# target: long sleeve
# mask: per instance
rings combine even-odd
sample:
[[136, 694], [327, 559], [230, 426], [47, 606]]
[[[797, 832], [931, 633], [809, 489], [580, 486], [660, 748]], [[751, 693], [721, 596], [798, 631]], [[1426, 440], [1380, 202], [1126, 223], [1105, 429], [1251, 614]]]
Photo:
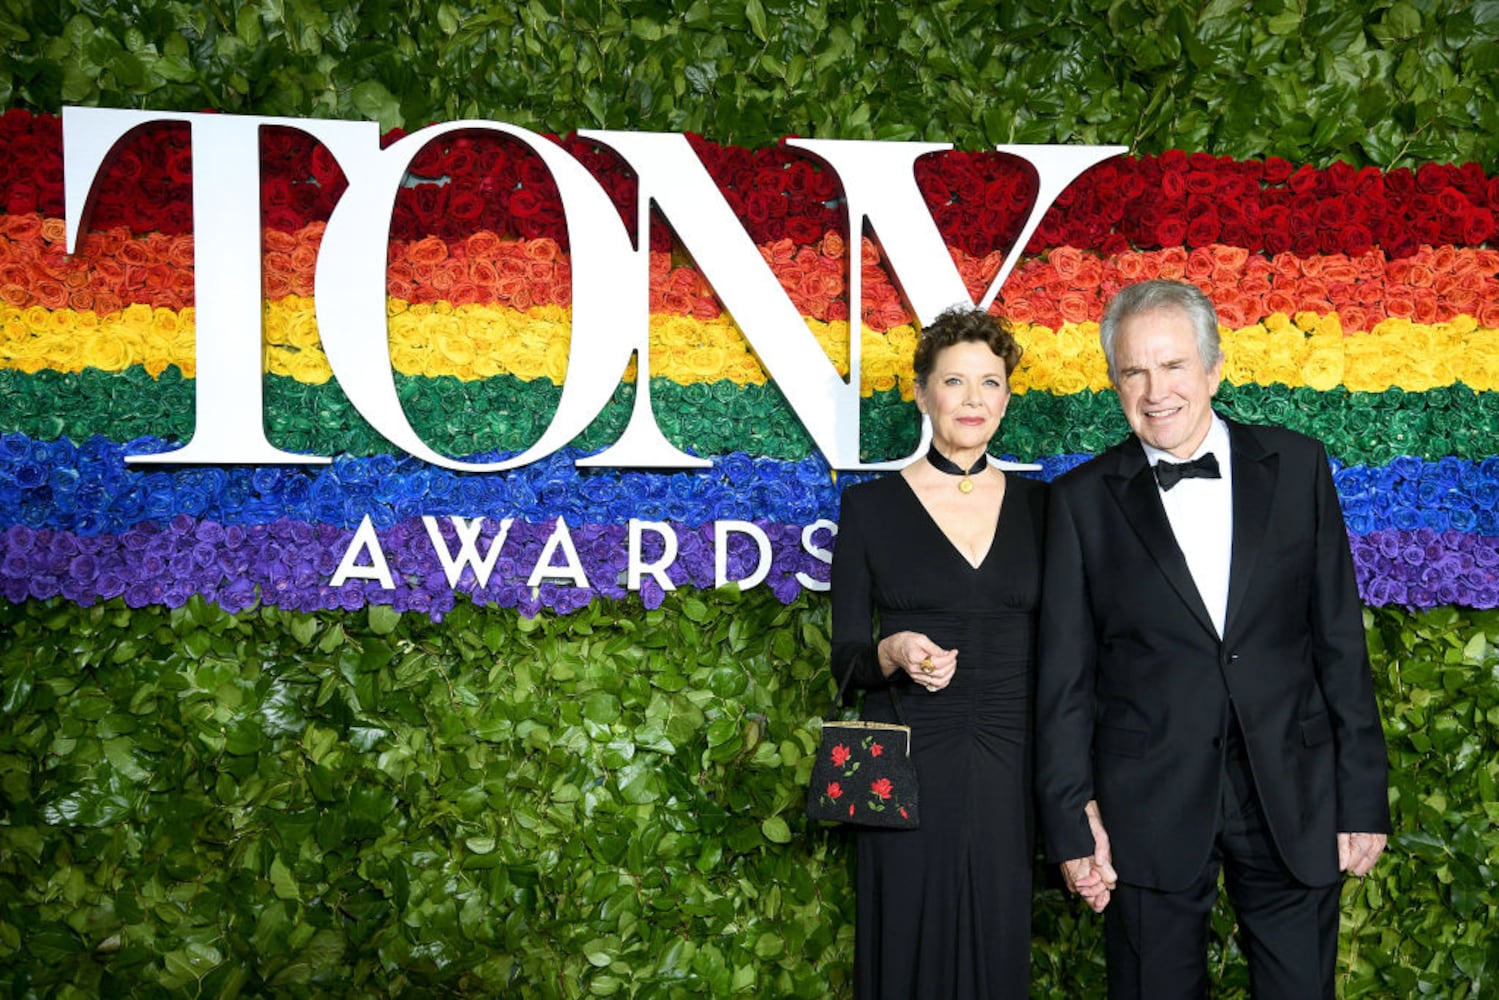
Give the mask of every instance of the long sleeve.
[[1052, 488], [1047, 519], [1044, 580], [1041, 605], [1036, 704], [1037, 763], [1036, 778], [1046, 851], [1049, 860], [1060, 861], [1092, 854], [1095, 845], [1083, 809], [1094, 796], [1092, 760], [1096, 651], [1080, 543], [1064, 489]]
[[1316, 553], [1310, 613], [1314, 661], [1320, 687], [1328, 706], [1335, 742], [1338, 831], [1346, 832], [1389, 832], [1390, 826], [1387, 786], [1387, 752], [1373, 688], [1355, 574], [1344, 522], [1324, 448], [1316, 448]]
[[832, 608], [832, 667], [835, 678], [841, 680], [852, 669], [851, 687], [878, 687], [888, 683], [879, 666], [875, 642], [873, 615], [873, 583], [868, 547], [870, 540], [862, 517], [864, 492], [855, 487], [845, 491], [841, 501], [838, 535], [830, 571]]

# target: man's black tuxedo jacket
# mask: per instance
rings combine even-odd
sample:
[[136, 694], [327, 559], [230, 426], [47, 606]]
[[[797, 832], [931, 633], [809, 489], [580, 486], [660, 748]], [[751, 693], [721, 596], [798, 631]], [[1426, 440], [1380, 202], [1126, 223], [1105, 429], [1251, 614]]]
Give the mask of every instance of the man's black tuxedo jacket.
[[1220, 805], [1224, 745], [1231, 711], [1237, 716], [1268, 827], [1290, 873], [1307, 885], [1328, 885], [1339, 878], [1336, 833], [1389, 831], [1386, 749], [1376, 707], [1350, 550], [1325, 450], [1319, 442], [1288, 430], [1228, 423], [1232, 455], [1232, 552], [1225, 634], [1220, 641], [1173, 534], [1145, 453], [1134, 436], [1056, 480], [1050, 493], [1037, 691], [1037, 779], [1048, 858], [1058, 861], [1090, 855], [1095, 847], [1084, 816], [1085, 802], [1096, 797], [1121, 881], [1171, 891], [1184, 888], [1208, 861]]

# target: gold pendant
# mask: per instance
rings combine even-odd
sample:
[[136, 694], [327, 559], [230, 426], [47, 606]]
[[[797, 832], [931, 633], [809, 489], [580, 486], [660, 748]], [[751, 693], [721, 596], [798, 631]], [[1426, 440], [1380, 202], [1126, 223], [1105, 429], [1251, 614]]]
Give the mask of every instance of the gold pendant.
[[965, 495], [970, 493], [974, 490], [974, 485], [971, 479], [966, 474], [958, 485], [958, 489]]

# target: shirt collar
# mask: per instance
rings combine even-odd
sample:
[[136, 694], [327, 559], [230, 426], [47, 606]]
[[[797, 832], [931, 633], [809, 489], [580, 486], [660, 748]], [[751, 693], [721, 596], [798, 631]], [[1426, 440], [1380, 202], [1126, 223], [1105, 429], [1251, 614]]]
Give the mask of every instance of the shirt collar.
[[1149, 463], [1152, 467], [1160, 461], [1178, 462], [1194, 460], [1210, 452], [1215, 454], [1219, 459], [1220, 467], [1227, 463], [1230, 453], [1230, 445], [1227, 427], [1224, 421], [1214, 411], [1208, 432], [1203, 441], [1193, 454], [1183, 459], [1163, 450], [1154, 447], [1142, 441], [1140, 442]]

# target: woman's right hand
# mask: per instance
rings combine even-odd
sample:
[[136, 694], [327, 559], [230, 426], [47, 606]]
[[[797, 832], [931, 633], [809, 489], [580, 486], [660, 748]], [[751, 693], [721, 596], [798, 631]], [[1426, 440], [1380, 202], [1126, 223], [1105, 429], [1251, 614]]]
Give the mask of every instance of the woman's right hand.
[[898, 671], [904, 671], [918, 684], [931, 691], [944, 689], [951, 681], [956, 669], [957, 650], [946, 650], [934, 643], [925, 634], [909, 631], [902, 631], [886, 637], [879, 642], [878, 651], [881, 668], [887, 678]]

